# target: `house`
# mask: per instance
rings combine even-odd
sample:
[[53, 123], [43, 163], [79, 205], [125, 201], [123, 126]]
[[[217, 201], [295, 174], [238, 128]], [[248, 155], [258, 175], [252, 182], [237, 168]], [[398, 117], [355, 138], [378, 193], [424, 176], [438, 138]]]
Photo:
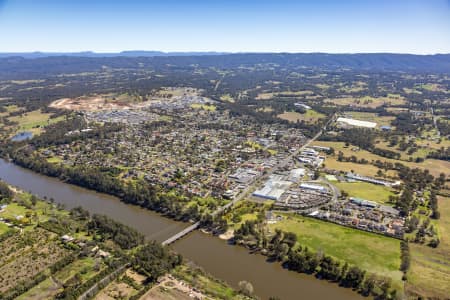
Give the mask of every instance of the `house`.
[[105, 258], [107, 258], [111, 256], [111, 254], [109, 252], [101, 250], [100, 249], [97, 253], [100, 257]]
[[62, 241], [65, 242], [71, 242], [75, 239], [74, 238], [68, 235], [63, 235], [61, 238]]

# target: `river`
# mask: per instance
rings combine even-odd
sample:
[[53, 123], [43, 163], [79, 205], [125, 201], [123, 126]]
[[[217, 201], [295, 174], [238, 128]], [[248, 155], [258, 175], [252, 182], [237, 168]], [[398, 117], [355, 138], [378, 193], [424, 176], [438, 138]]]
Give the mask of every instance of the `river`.
[[[333, 299], [337, 300], [352, 299], [362, 299], [362, 297], [348, 289], [341, 288], [336, 284], [316, 279], [312, 276], [288, 271], [283, 269], [279, 263], [267, 263], [265, 257], [257, 254], [249, 254], [245, 248], [230, 245], [226, 242], [210, 235], [196, 231], [171, 245], [176, 251], [203, 268], [212, 275], [225, 281], [236, 288], [239, 281], [244, 280], [251, 282], [258, 297], [265, 299], [275, 296], [283, 300], [312, 299]], [[121, 202], [118, 198], [104, 194], [99, 193], [62, 182], [57, 179], [41, 175], [0, 159], [0, 178], [10, 184], [42, 197], [53, 198], [55, 202], [63, 204], [69, 209], [80, 205], [92, 213], [101, 213], [136, 229], [144, 234], [147, 238], [162, 241], [184, 228], [187, 224], [171, 220], [151, 211]]]

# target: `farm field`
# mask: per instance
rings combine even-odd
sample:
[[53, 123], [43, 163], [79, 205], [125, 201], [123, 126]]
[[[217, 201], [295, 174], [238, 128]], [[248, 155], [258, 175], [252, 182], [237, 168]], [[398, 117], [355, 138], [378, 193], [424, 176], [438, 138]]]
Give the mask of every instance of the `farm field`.
[[411, 262], [410, 270], [408, 273], [408, 283], [405, 288], [409, 293], [423, 295], [432, 298], [438, 298], [442, 299], [448, 297], [448, 292], [450, 289], [450, 281], [447, 279], [450, 278], [450, 198], [439, 197], [439, 205], [441, 214], [441, 218], [437, 222], [439, 226], [440, 239], [441, 241], [437, 248], [432, 248], [426, 245], [410, 244]]
[[0, 260], [0, 292], [4, 293], [15, 286], [18, 281], [26, 281], [66, 256], [69, 255], [70, 251], [61, 247], [57, 241], [56, 235], [43, 229], [37, 229], [33, 232], [26, 232], [20, 235], [15, 235], [2, 242], [0, 250], [1, 257]]
[[321, 119], [325, 117], [326, 116], [322, 114], [311, 109], [309, 110], [305, 110], [307, 111], [303, 114], [296, 112], [284, 112], [283, 114], [279, 114], [277, 117], [281, 119], [286, 120], [290, 122], [304, 121], [308, 123], [314, 123]]
[[333, 184], [338, 187], [341, 191], [346, 191], [350, 197], [355, 197], [362, 198], [368, 200], [374, 201], [381, 204], [388, 204], [388, 200], [391, 195], [395, 195], [393, 191], [389, 188], [381, 185], [377, 185], [369, 183], [363, 182], [342, 182], [338, 183]]
[[292, 232], [297, 235], [299, 245], [307, 247], [316, 251], [321, 251], [338, 259], [356, 265], [365, 270], [376, 273], [380, 275], [391, 277], [396, 286], [400, 287], [402, 274], [399, 270], [400, 264], [400, 241], [396, 239], [354, 229], [319, 220], [297, 215], [291, 215], [283, 214], [283, 220], [269, 226], [270, 230], [280, 229], [284, 231]]
[[[57, 294], [63, 290], [63, 286], [70, 282], [70, 281], [75, 282], [75, 276], [80, 276], [81, 281], [84, 282], [91, 278], [98, 273], [103, 265], [101, 262], [97, 262], [93, 257], [87, 257], [75, 261], [45, 280], [17, 298], [18, 300], [37, 299], [53, 299]], [[96, 270], [96, 264], [98, 265], [98, 269]]]
[[139, 292], [143, 288], [144, 288], [147, 277], [137, 273], [131, 269], [127, 269], [124, 273], [114, 280], [103, 289], [96, 295], [94, 299], [99, 300], [123, 299], [127, 299], [133, 296]]
[[37, 300], [54, 299], [54, 298], [57, 294], [57, 293], [61, 291], [61, 287], [59, 283], [57, 283], [53, 277], [48, 278], [32, 288], [23, 294], [16, 298], [18, 300], [25, 300], [30, 299]]

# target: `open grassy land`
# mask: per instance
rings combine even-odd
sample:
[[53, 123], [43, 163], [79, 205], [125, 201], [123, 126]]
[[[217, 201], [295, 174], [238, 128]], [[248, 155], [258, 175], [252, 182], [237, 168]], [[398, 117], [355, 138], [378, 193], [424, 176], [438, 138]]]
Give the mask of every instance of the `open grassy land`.
[[403, 88], [403, 91], [408, 94], [422, 94], [422, 92], [415, 89], [407, 88]]
[[340, 106], [345, 106], [349, 105], [357, 107], [365, 107], [376, 108], [385, 104], [394, 105], [400, 105], [405, 104], [405, 100], [402, 96], [393, 94], [389, 94], [388, 96], [384, 97], [372, 97], [368, 96], [362, 97], [347, 97], [327, 99], [326, 101], [334, 104]]
[[416, 88], [421, 89], [428, 91], [436, 92], [437, 91], [447, 93], [448, 91], [445, 86], [446, 85], [442, 85], [434, 83], [429, 83], [425, 84], [417, 85]]
[[425, 245], [410, 244], [411, 262], [410, 270], [408, 273], [408, 282], [405, 289], [410, 293], [422, 295], [428, 298], [441, 299], [449, 298], [450, 284], [450, 198], [439, 197], [439, 206], [441, 214], [441, 218], [437, 221], [440, 233], [440, 245], [436, 248], [431, 248]]
[[[313, 145], [329, 147], [333, 147], [335, 150], [335, 156], [327, 156], [325, 163], [327, 168], [346, 171], [355, 170], [357, 173], [369, 176], [375, 176], [378, 168], [368, 164], [359, 164], [347, 162], [340, 162], [336, 160], [338, 151], [342, 151], [345, 157], [353, 156], [353, 155], [359, 159], [363, 158], [369, 161], [374, 161], [379, 160], [394, 163], [401, 163], [411, 168], [428, 169], [433, 176], [438, 176], [442, 173], [448, 174], [448, 170], [450, 170], [450, 162], [441, 160], [431, 159], [427, 159], [423, 162], [419, 163], [386, 158], [372, 153], [365, 150], [361, 150], [353, 151], [354, 146], [345, 147], [345, 143], [341, 142], [333, 142], [315, 141]], [[391, 176], [396, 173], [393, 171], [389, 171], [386, 175]]]
[[102, 290], [96, 295], [94, 299], [99, 300], [122, 299], [128, 299], [136, 294], [144, 287], [143, 283], [148, 277], [138, 274], [130, 269], [128, 269], [120, 276], [109, 284]]
[[400, 154], [400, 159], [406, 161], [411, 157], [414, 159], [418, 158], [423, 158], [425, 159], [428, 153], [429, 154], [432, 150], [433, 149], [421, 148], [420, 148], [415, 152], [410, 155], [408, 155], [407, 151], [401, 151], [394, 147], [389, 147], [389, 142], [381, 141], [377, 141], [376, 143], [376, 147], [382, 149], [393, 151]]
[[326, 116], [322, 114], [311, 109], [309, 110], [305, 110], [307, 111], [303, 114], [295, 112], [284, 112], [284, 113], [277, 116], [278, 118], [286, 120], [290, 122], [304, 121], [308, 123], [314, 123], [320, 119], [324, 118]]
[[92, 277], [99, 272], [102, 266], [101, 262], [92, 257], [87, 257], [76, 261], [67, 266], [56, 274], [54, 276], [57, 280], [61, 282], [65, 282], [77, 274], [81, 275], [82, 280], [87, 280]]
[[57, 294], [62, 290], [60, 284], [55, 281], [52, 277], [49, 277], [25, 293], [16, 298], [18, 300], [25, 300], [30, 299], [37, 300], [54, 299]]
[[84, 282], [96, 275], [104, 265], [99, 261], [92, 257], [86, 257], [76, 261], [68, 265], [56, 273], [17, 298], [18, 300], [35, 299], [53, 299], [57, 294], [63, 290], [63, 285], [70, 281], [73, 281], [74, 276], [80, 276], [81, 281]]
[[5, 233], [9, 230], [9, 227], [5, 224], [1, 222], [0, 223], [0, 235], [4, 234]]
[[[345, 147], [345, 143], [341, 142], [331, 142], [315, 141], [312, 145], [318, 146], [331, 147], [335, 149], [335, 155], [327, 155], [324, 165], [328, 169], [341, 170], [339, 171], [347, 172], [354, 171], [362, 175], [376, 177], [379, 168], [370, 164], [360, 164], [351, 162], [337, 161], [337, 154], [339, 151], [343, 152], [344, 156], [347, 157], [354, 155], [359, 159], [364, 158], [369, 161], [378, 159], [382, 161], [385, 159], [364, 150], [352, 151], [353, 146]], [[387, 176], [392, 177], [396, 177], [398, 172], [390, 170], [391, 171], [385, 172]]]
[[57, 294], [63, 290], [64, 285], [74, 282], [76, 277], [78, 277], [81, 283], [87, 281], [101, 271], [104, 265], [99, 258], [87, 257], [77, 260], [66, 266], [61, 270], [46, 279], [17, 298], [18, 300], [35, 299], [53, 299]]
[[[361, 164], [349, 162], [341, 162], [337, 161], [335, 157], [329, 157], [328, 155], [325, 161], [325, 168], [330, 169], [346, 172], [354, 171], [362, 175], [374, 177], [377, 175], [379, 168], [370, 164]], [[397, 176], [397, 172], [393, 171], [388, 171], [386, 175], [389, 176]]]
[[221, 95], [220, 98], [222, 101], [231, 102], [229, 103], [234, 103], [235, 101], [233, 97], [229, 94], [223, 94], [225, 95]]
[[[12, 202], [0, 213], [0, 217], [9, 220], [14, 220], [21, 216], [24, 218], [20, 219], [20, 224], [27, 225], [35, 225], [39, 222], [43, 222], [47, 221], [51, 216], [67, 216], [69, 212], [65, 211], [56, 209], [53, 205], [42, 201], [38, 201], [35, 206], [31, 206], [30, 195], [25, 193], [23, 194], [18, 194], [16, 197], [17, 201], [22, 202], [24, 205], [17, 203]], [[26, 231], [28, 228], [25, 228]], [[27, 207], [23, 206], [26, 205]]]
[[357, 93], [363, 91], [367, 89], [367, 85], [365, 82], [359, 81], [358, 82], [354, 82], [350, 85], [342, 86], [344, 87], [339, 88], [339, 91], [343, 93]]
[[61, 163], [62, 161], [62, 159], [58, 157], [49, 157], [48, 159], [47, 157], [47, 162], [52, 163]]
[[335, 257], [336, 258], [358, 266], [365, 270], [385, 276], [391, 277], [395, 286], [401, 289], [401, 278], [402, 274], [399, 270], [400, 264], [400, 241], [395, 239], [358, 230], [319, 220], [297, 215], [284, 215], [284, 219], [276, 224], [270, 225], [271, 230], [280, 229], [284, 231], [294, 232], [297, 235], [299, 244]]
[[192, 108], [197, 109], [201, 109], [209, 111], [215, 111], [217, 106], [213, 105], [202, 104], [195, 103], [191, 105]]
[[418, 150], [410, 155], [404, 151], [400, 151], [397, 146], [390, 147], [388, 142], [379, 139], [376, 143], [376, 147], [383, 149], [385, 149], [399, 153], [401, 156], [401, 160], [408, 160], [410, 156], [414, 159], [420, 157], [425, 159], [428, 154], [443, 147], [445, 148], [450, 147], [450, 140], [444, 138], [439, 142], [434, 140], [430, 140], [425, 138], [419, 138], [414, 141], [417, 145], [419, 147]]
[[363, 182], [341, 182], [339, 183], [334, 183], [341, 191], [343, 190], [347, 192], [351, 197], [356, 197], [377, 202], [383, 204], [388, 204], [388, 200], [390, 195], [395, 195], [391, 189], [385, 186], [379, 185]]
[[271, 92], [267, 92], [259, 93], [257, 97], [255, 98], [258, 100], [267, 100], [272, 99], [275, 97], [281, 97], [279, 96], [286, 97], [298, 97], [310, 95], [314, 94], [314, 92], [307, 90], [303, 91], [291, 91], [277, 92], [275, 93]]
[[346, 115], [350, 116], [355, 119], [365, 121], [373, 122], [377, 123], [377, 127], [383, 126], [385, 125], [390, 126], [392, 121], [396, 118], [392, 116], [379, 116], [379, 115], [375, 113], [363, 112], [357, 112], [351, 111], [349, 112], [345, 112]]
[[15, 105], [8, 105], [3, 107], [7, 110], [4, 112], [0, 112], [0, 117], [10, 116], [8, 115], [12, 112], [18, 111], [20, 108], [19, 106]]
[[[236, 292], [230, 287], [223, 282], [217, 279], [213, 278], [206, 273], [200, 268], [190, 263], [179, 266], [172, 273], [175, 278], [179, 279], [200, 290], [205, 294], [213, 299], [243, 299], [241, 295], [236, 295]], [[163, 299], [171, 299], [169, 298], [160, 298]]]
[[24, 115], [11, 117], [9, 119], [10, 121], [18, 123], [18, 131], [30, 131], [34, 134], [38, 134], [42, 131], [42, 127], [61, 121], [65, 117], [51, 118], [49, 117], [53, 114], [47, 113], [42, 113], [40, 109], [32, 112], [25, 113]]
[[257, 111], [264, 112], [272, 112], [273, 110], [273, 108], [269, 106], [267, 106], [257, 109]]

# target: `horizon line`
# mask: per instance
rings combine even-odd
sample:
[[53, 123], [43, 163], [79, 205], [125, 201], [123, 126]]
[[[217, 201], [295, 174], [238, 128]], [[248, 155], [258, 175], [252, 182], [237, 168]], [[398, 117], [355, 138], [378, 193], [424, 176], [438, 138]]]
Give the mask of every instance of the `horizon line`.
[[123, 54], [135, 52], [144, 52], [151, 53], [151, 52], [167, 54], [192, 53], [193, 54], [200, 53], [223, 54], [221, 55], [234, 54], [320, 54], [343, 55], [372, 54], [385, 54], [408, 55], [426, 56], [437, 55], [449, 55], [450, 52], [417, 53], [405, 52], [373, 51], [375, 52], [331, 52], [317, 51], [309, 52], [307, 51], [303, 52], [289, 51], [229, 51], [207, 50], [203, 51], [201, 50], [195, 50], [191, 51], [187, 50], [177, 50], [173, 51], [159, 50], [130, 50], [108, 51], [83, 50], [79, 51], [58, 51], [35, 50], [31, 51], [0, 51], [0, 55], [9, 54], [51, 54], [49, 55], [58, 54], [99, 54], [97, 55], [106, 54], [110, 55], [113, 54]]

